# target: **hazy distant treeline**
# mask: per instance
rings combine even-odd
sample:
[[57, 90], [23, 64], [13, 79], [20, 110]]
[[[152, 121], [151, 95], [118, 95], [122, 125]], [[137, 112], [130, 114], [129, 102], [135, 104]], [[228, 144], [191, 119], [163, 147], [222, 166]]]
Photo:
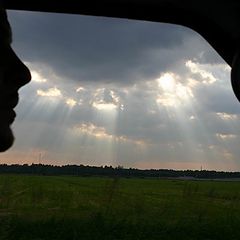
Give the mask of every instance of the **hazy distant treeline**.
[[97, 166], [71, 165], [57, 166], [51, 165], [35, 164], [27, 165], [29, 164], [20, 165], [16, 164], [10, 165], [4, 164], [0, 164], [0, 173], [28, 174], [45, 175], [62, 175], [85, 176], [107, 176], [114, 177], [112, 176], [125, 177], [156, 177], [154, 178], [163, 177], [167, 177], [169, 178], [173, 177], [208, 178], [212, 179], [221, 178], [240, 178], [240, 172], [233, 172], [213, 171], [201, 170], [203, 171], [195, 170], [183, 170], [161, 169], [157, 169], [143, 170], [132, 168], [124, 168], [120, 166], [116, 167], [108, 166], [95, 167]]

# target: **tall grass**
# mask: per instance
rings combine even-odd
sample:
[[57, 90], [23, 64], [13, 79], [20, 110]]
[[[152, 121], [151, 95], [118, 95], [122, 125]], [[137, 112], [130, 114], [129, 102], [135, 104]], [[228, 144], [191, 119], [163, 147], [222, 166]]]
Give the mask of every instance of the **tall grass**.
[[149, 179], [133, 179], [82, 177], [63, 177], [0, 175], [0, 240], [15, 240], [42, 239], [46, 240], [85, 239], [129, 239], [133, 240], [178, 239], [240, 239], [240, 204], [239, 200], [240, 182], [208, 182]]

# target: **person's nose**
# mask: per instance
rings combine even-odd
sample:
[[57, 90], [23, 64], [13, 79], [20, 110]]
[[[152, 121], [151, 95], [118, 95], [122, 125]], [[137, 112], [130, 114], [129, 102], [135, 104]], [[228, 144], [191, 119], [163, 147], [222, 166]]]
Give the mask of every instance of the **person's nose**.
[[6, 78], [9, 78], [9, 85], [15, 86], [13, 87], [17, 89], [17, 90], [31, 81], [31, 74], [29, 70], [25, 64], [20, 60], [13, 50], [12, 50], [11, 54], [9, 70], [8, 77]]

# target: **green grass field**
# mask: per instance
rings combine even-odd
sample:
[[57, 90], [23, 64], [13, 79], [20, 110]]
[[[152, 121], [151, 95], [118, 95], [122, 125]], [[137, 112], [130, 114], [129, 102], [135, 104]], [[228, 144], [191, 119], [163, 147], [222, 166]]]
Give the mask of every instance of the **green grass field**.
[[156, 239], [182, 239], [186, 240], [193, 239], [236, 239], [240, 240], [240, 182], [194, 181], [150, 179], [120, 179], [89, 177], [80, 177], [60, 176], [56, 177], [44, 176], [10, 175], [0, 175], [0, 240], [7, 239], [22, 240], [59, 239], [92, 239], [96, 240], [111, 239], [147, 240]]

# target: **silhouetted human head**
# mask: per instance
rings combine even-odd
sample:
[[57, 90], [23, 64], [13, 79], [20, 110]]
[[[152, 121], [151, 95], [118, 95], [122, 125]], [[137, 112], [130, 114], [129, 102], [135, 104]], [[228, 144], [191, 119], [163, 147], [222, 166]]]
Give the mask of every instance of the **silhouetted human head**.
[[14, 136], [11, 129], [11, 125], [14, 120], [16, 115], [13, 109], [15, 108], [18, 102], [18, 90], [24, 85], [28, 83], [31, 79], [31, 75], [28, 69], [16, 55], [12, 49], [11, 46], [12, 37], [11, 30], [7, 17], [6, 11], [0, 6], [0, 152], [4, 151], [11, 147], [14, 141]]

